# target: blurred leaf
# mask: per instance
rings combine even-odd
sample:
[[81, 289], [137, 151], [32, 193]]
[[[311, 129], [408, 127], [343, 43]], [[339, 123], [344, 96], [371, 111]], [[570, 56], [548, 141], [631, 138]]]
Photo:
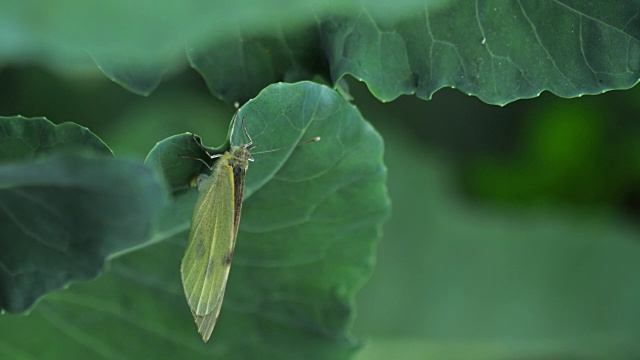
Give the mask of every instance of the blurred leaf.
[[[233, 107], [218, 101], [212, 100], [211, 96], [201, 87], [198, 92], [191, 84], [172, 86], [168, 85], [161, 90], [155, 92], [152, 96], [130, 105], [101, 132], [101, 137], [108, 142], [116, 155], [130, 157], [143, 161], [159, 140], [178, 133], [193, 132], [204, 135], [217, 134], [213, 141], [223, 140], [229, 125], [229, 118], [234, 111]], [[195, 78], [199, 77], [194, 73]]]
[[[107, 258], [142, 244], [150, 238], [153, 218], [163, 204], [162, 188], [151, 172], [137, 164], [113, 159], [108, 148], [94, 135], [85, 128], [69, 123], [54, 125], [45, 119], [16, 118], [0, 118], [0, 221], [2, 232], [0, 239], [0, 310], [14, 312], [25, 312], [43, 295], [66, 285], [70, 282], [94, 278], [102, 269]], [[96, 151], [110, 155], [98, 158]]]
[[[350, 334], [354, 311], [354, 295], [371, 272], [373, 249], [390, 206], [385, 191], [386, 172], [382, 162], [382, 139], [355, 109], [330, 88], [307, 82], [289, 85], [279, 84], [269, 86], [258, 97], [244, 105], [240, 112], [257, 147], [247, 175], [247, 189], [238, 239], [222, 312], [211, 341], [204, 345], [198, 334], [183, 293], [178, 269], [186, 241], [191, 213], [197, 193], [195, 189], [177, 192], [171, 212], [162, 212], [154, 239], [158, 244], [113, 261], [111, 272], [91, 283], [73, 284], [69, 290], [49, 296], [26, 318], [5, 317], [0, 324], [1, 332], [12, 332], [0, 340], [0, 352], [38, 358], [76, 358], [101, 356], [108, 358], [245, 358], [278, 359], [286, 358], [327, 359], [349, 358], [358, 346]], [[197, 148], [190, 135], [177, 135], [158, 144], [146, 163], [164, 175], [171, 185], [189, 180], [174, 168], [201, 166], [197, 160], [176, 158], [190, 147]], [[287, 146], [313, 136], [321, 136], [323, 141], [298, 148], [262, 154], [256, 152]], [[47, 346], [33, 346], [20, 328], [55, 341]], [[233, 141], [244, 141], [244, 133], [237, 127]]]
[[[45, 3], [13, 1], [0, 3], [0, 47], [3, 51], [0, 55], [0, 62], [15, 61], [38, 61], [48, 66], [63, 68], [72, 68], [79, 63], [90, 61], [89, 54], [99, 62], [111, 77], [133, 89], [142, 89], [127, 82], [132, 79], [136, 82], [139, 77], [126, 71], [115, 70], [115, 66], [123, 62], [135, 65], [148, 74], [159, 73], [179, 58], [184, 49], [184, 44], [212, 43], [234, 39], [239, 25], [254, 34], [271, 34], [294, 31], [303, 24], [316, 23], [318, 18], [337, 13], [342, 14], [357, 11], [360, 3], [353, 2], [317, 0], [298, 1], [282, 0], [231, 2], [192, 0], [178, 2], [142, 0], [135, 1], [81, 2], [74, 0], [60, 0], [52, 7]], [[384, 0], [364, 0], [373, 10], [391, 16], [397, 16], [408, 9], [415, 9], [423, 0], [404, 0], [391, 6]], [[110, 61], [115, 61], [114, 66], [106, 65]], [[142, 86], [144, 92], [150, 87]]]
[[191, 66], [199, 72], [205, 80], [212, 94], [231, 103], [235, 101], [242, 103], [254, 96], [267, 85], [280, 81], [292, 82], [313, 79], [316, 73], [329, 78], [329, 74], [320, 46], [320, 39], [317, 26], [271, 36], [265, 35], [246, 36], [239, 31], [227, 40], [211, 44], [204, 44], [188, 47], [188, 55]]
[[78, 151], [106, 155], [112, 155], [111, 151], [99, 138], [86, 128], [73, 123], [64, 123], [57, 126], [44, 118], [26, 118], [21, 116], [9, 117], [0, 117], [0, 163], [12, 161], [27, 160], [54, 152], [65, 152], [69, 153]]
[[382, 13], [364, 4], [357, 15], [323, 18], [319, 25], [315, 22], [301, 30], [251, 35], [249, 31], [233, 33], [226, 41], [208, 41], [206, 46], [190, 46], [189, 55], [192, 66], [202, 74], [213, 94], [230, 102], [250, 98], [268, 83], [312, 78], [315, 72], [327, 77], [327, 64], [334, 82], [349, 74], [366, 83], [373, 94], [383, 101], [390, 101], [403, 94], [415, 94], [428, 100], [436, 90], [448, 86], [455, 87], [488, 103], [505, 104], [521, 98], [537, 97], [545, 89], [565, 98], [600, 93], [607, 90], [633, 87], [640, 78], [640, 25], [636, 15], [640, 9], [639, 3], [610, 1], [585, 4], [573, 1], [555, 2], [526, 1], [512, 2], [492, 1], [477, 3], [460, 0], [445, 2], [425, 1], [421, 10], [407, 9], [402, 19]]
[[147, 96], [158, 87], [162, 79], [165, 69], [152, 67], [145, 69], [145, 63], [137, 64], [135, 60], [121, 57], [123, 56], [96, 55], [93, 58], [99, 68], [108, 78], [134, 93], [140, 95]]
[[394, 201], [393, 215], [384, 229], [385, 236], [379, 245], [377, 266], [372, 278], [359, 294], [356, 333], [371, 338], [358, 359], [425, 359], [573, 359], [577, 358], [618, 359], [636, 359], [640, 354], [640, 279], [633, 275], [640, 271], [640, 228], [615, 216], [575, 209], [541, 208], [527, 210], [484, 206], [472, 203], [456, 192], [452, 169], [405, 134], [399, 134], [394, 126], [385, 126], [386, 161], [389, 166], [389, 191]]
[[[51, 66], [55, 61], [68, 65], [70, 58], [86, 62], [86, 52], [91, 55], [110, 78], [136, 93], [147, 94], [156, 87], [165, 69], [176, 67], [186, 42], [191, 65], [202, 74], [213, 94], [230, 102], [249, 99], [270, 82], [313, 79], [316, 74], [338, 81], [347, 73], [365, 82], [374, 95], [385, 102], [404, 94], [414, 94], [427, 100], [440, 88], [451, 86], [493, 104], [505, 104], [518, 99], [536, 97], [545, 89], [565, 98], [633, 87], [640, 78], [640, 3], [636, 1], [603, 1], [586, 3], [572, 0], [503, 2], [495, 0], [478, 3], [461, 0], [402, 0], [391, 4], [375, 0], [359, 2], [317, 1], [296, 2], [277, 0], [237, 4], [193, 0], [184, 4], [142, 1], [101, 3], [86, 7], [75, 1], [65, 0], [52, 9], [29, 3], [0, 7], [0, 43], [7, 59], [40, 59]], [[25, 19], [36, 19], [36, 26]]]

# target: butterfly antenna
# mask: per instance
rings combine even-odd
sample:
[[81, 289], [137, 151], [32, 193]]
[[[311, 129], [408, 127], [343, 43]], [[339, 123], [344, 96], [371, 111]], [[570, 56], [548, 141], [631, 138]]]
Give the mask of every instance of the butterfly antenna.
[[293, 148], [314, 142], [318, 142], [322, 139], [318, 136], [299, 143], [298, 144], [282, 148], [275, 149], [269, 150], [253, 153], [254, 155], [256, 154], [260, 154], [278, 151]]

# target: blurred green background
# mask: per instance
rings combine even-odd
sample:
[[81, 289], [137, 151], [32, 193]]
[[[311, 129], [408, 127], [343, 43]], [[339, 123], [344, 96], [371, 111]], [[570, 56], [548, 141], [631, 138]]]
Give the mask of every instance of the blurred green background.
[[[505, 107], [490, 106], [454, 90], [441, 90], [429, 102], [406, 96], [384, 105], [371, 96], [362, 84], [349, 80], [354, 103], [384, 136], [393, 212], [378, 248], [378, 264], [372, 277], [360, 293], [354, 333], [365, 341], [359, 359], [485, 358], [554, 359], [640, 358], [640, 261], [640, 123], [640, 88], [574, 99], [562, 99], [546, 93], [535, 99], [518, 101]], [[92, 129], [120, 156], [142, 160], [157, 141], [188, 130], [203, 136], [206, 146], [222, 144], [234, 109], [212, 97], [197, 72], [188, 69], [169, 78], [148, 98], [134, 95], [104, 77], [97, 69], [83, 68], [67, 74], [56, 74], [34, 67], [0, 68], [0, 115], [44, 116], [56, 123], [72, 121]]]

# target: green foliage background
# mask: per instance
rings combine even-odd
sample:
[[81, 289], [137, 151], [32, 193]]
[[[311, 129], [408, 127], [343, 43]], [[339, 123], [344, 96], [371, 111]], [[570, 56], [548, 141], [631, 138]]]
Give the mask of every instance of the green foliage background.
[[[107, 159], [103, 170], [139, 180], [136, 201], [147, 205], [145, 219], [155, 218], [153, 235], [134, 236], [129, 246], [145, 248], [120, 257], [113, 248], [92, 261], [93, 274], [105, 270], [96, 280], [76, 283], [44, 297], [29, 314], [0, 316], [0, 354], [4, 358], [74, 358], [211, 357], [322, 358], [384, 359], [389, 358], [637, 358], [640, 354], [640, 285], [638, 274], [640, 197], [639, 88], [565, 100], [541, 91], [572, 97], [634, 87], [640, 75], [640, 4], [636, 1], [524, 1], [513, 2], [423, 1], [303, 2], [276, 1], [223, 5], [207, 1], [135, 3], [112, 2], [87, 6], [68, 0], [45, 12], [34, 2], [0, 4], [0, 61], [0, 116], [46, 117], [54, 123], [77, 122], [99, 136], [119, 160]], [[224, 144], [235, 100], [246, 101], [273, 82], [306, 80], [337, 84], [344, 95], [349, 90], [358, 112], [326, 87], [317, 98], [327, 99], [340, 124], [317, 128], [326, 139], [299, 154], [321, 154], [316, 171], [338, 157], [347, 167], [333, 174], [332, 182], [349, 182], [348, 168], [361, 164], [375, 182], [374, 191], [349, 194], [363, 203], [351, 204], [364, 215], [370, 204], [381, 205], [371, 216], [305, 230], [327, 242], [366, 239], [361, 243], [332, 247], [328, 261], [307, 269], [308, 283], [291, 281], [302, 272], [250, 269], [257, 263], [267, 268], [274, 255], [309, 256], [326, 243], [269, 242], [273, 247], [260, 243], [261, 235], [270, 231], [258, 212], [270, 217], [269, 194], [282, 194], [282, 190], [259, 191], [261, 178], [284, 159], [271, 158], [262, 170], [256, 162], [244, 219], [246, 247], [232, 271], [237, 277], [210, 344], [201, 344], [183, 299], [177, 271], [195, 193], [183, 190], [192, 174], [205, 170], [197, 162], [168, 166], [163, 159], [175, 160], [175, 154], [146, 159], [149, 167], [169, 170], [173, 202], [157, 216], [163, 196], [149, 200], [149, 194], [161, 194], [157, 180], [141, 163], [158, 141], [189, 131], [200, 135], [206, 145]], [[294, 119], [316, 119], [301, 100], [289, 95], [273, 100], [270, 94], [242, 111], [275, 119], [299, 110]], [[393, 211], [378, 246], [375, 272], [358, 295], [353, 334], [354, 296], [372, 269], [375, 241], [387, 208], [379, 138], [360, 118], [358, 111], [383, 135]], [[284, 133], [295, 127], [273, 122], [271, 140], [260, 142], [263, 150], [315, 133]], [[44, 183], [55, 163], [44, 160], [21, 167]], [[17, 184], [5, 175], [15, 172], [12, 163], [0, 171], [0, 193]], [[190, 136], [177, 135], [169, 145], [191, 151]], [[289, 176], [315, 170], [312, 165], [300, 164], [284, 170]], [[14, 237], [1, 236], [3, 256], [7, 256]], [[349, 205], [333, 203], [330, 209], [348, 217]], [[3, 152], [3, 159], [18, 160], [34, 155]], [[95, 169], [100, 163], [75, 161], [77, 168]], [[364, 146], [348, 148], [361, 132]], [[344, 235], [361, 227], [368, 231]], [[48, 173], [37, 178], [38, 168]]]

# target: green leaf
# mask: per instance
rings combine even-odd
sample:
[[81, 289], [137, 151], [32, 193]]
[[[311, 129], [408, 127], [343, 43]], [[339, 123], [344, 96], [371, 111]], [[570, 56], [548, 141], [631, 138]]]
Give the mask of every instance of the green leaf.
[[[237, 4], [203, 3], [195, 0], [179, 5], [164, 1], [138, 1], [134, 4], [115, 2], [101, 3], [88, 9], [71, 0], [65, 0], [52, 9], [39, 3], [23, 2], [0, 7], [0, 34], [0, 46], [5, 50], [0, 60], [37, 59], [53, 66], [87, 62], [87, 52], [93, 57], [107, 76], [133, 92], [146, 95], [157, 86], [164, 71], [181, 61], [186, 42], [189, 61], [204, 77], [213, 94], [230, 102], [247, 100], [271, 82], [332, 77], [334, 84], [348, 74], [366, 83], [374, 95], [385, 102], [404, 94], [413, 94], [428, 100], [439, 88], [455, 87], [488, 103], [503, 105], [518, 99], [535, 97], [545, 90], [563, 97], [573, 97], [632, 87], [640, 80], [640, 3], [636, 1], [609, 1], [586, 2], [572, 0], [507, 2], [495, 0], [476, 3], [463, 0], [419, 0], [346, 2], [338, 1], [315, 1], [295, 2], [276, 0]], [[24, 21], [34, 14], [47, 13], [35, 26]]]
[[550, 91], [562, 97], [574, 97], [586, 94], [597, 94], [613, 89], [625, 89], [634, 86], [640, 78], [640, 4], [636, 2], [604, 1], [586, 3], [575, 1], [522, 1], [518, 2], [488, 1], [479, 3], [462, 0], [454, 0], [444, 3], [427, 2], [419, 11], [407, 11], [401, 20], [375, 11], [365, 6], [358, 16], [330, 17], [321, 22], [319, 30], [315, 23], [293, 35], [274, 35], [238, 36], [223, 43], [215, 43], [209, 48], [192, 48], [190, 55], [192, 65], [202, 74], [213, 94], [231, 101], [251, 97], [263, 83], [285, 80], [289, 73], [309, 79], [307, 73], [315, 71], [326, 77], [326, 71], [315, 53], [320, 49], [325, 55], [334, 83], [348, 74], [366, 83], [373, 94], [382, 101], [390, 101], [405, 93], [428, 99], [442, 87], [455, 87], [488, 103], [503, 105], [518, 99], [536, 97], [543, 91]]
[[[186, 243], [190, 218], [197, 194], [196, 190], [176, 190], [173, 211], [162, 213], [154, 240], [163, 242], [112, 261], [111, 272], [90, 283], [74, 284], [66, 291], [49, 296], [27, 318], [5, 317], [0, 324], [0, 331], [12, 333], [0, 339], [0, 353], [19, 354], [14, 356], [82, 358], [99, 356], [107, 358], [243, 358], [280, 359], [284, 358], [329, 359], [349, 358], [358, 346], [349, 332], [354, 314], [354, 295], [372, 271], [373, 249], [389, 209], [389, 201], [386, 194], [386, 171], [382, 161], [382, 139], [352, 105], [348, 104], [332, 89], [312, 83], [271, 85], [239, 111], [257, 147], [254, 152], [286, 146], [310, 137], [321, 136], [322, 141], [297, 148], [255, 155], [247, 174], [247, 190], [236, 248], [222, 311], [211, 340], [205, 345], [198, 334], [181, 287], [179, 266]], [[168, 183], [188, 185], [189, 177], [174, 168], [184, 166], [188, 171], [195, 162], [197, 175], [201, 162], [176, 156], [197, 148], [190, 135], [178, 135], [158, 144], [149, 156], [147, 163], [165, 176]], [[19, 334], [26, 328], [53, 343], [41, 347]], [[234, 134], [244, 138], [238, 127]]]
[[138, 164], [114, 159], [105, 145], [85, 128], [69, 123], [54, 125], [43, 118], [31, 120], [20, 117], [0, 119], [0, 226], [2, 233], [0, 240], [0, 311], [25, 312], [44, 294], [65, 286], [70, 282], [94, 278], [103, 269], [106, 259], [145, 243], [151, 235], [153, 218], [163, 204], [162, 188], [151, 172]]
[[[199, 159], [203, 161], [208, 159], [204, 148], [201, 144], [201, 140], [199, 136], [190, 133], [186, 133], [172, 136], [157, 143], [150, 152], [145, 160], [145, 165], [153, 170], [164, 179], [168, 190], [175, 192], [187, 189], [193, 186], [192, 182], [199, 173], [205, 171], [206, 166]], [[211, 154], [223, 152], [228, 147], [227, 142], [217, 149], [212, 149]]]
[[479, 2], [456, 0], [435, 8], [427, 4], [422, 11], [411, 14], [401, 21], [388, 23], [385, 19], [362, 16], [330, 20], [322, 26], [328, 48], [328, 56], [334, 81], [347, 74], [366, 82], [373, 95], [386, 102], [404, 94], [414, 94], [428, 100], [438, 89], [449, 86], [478, 97], [485, 102], [503, 105], [518, 99], [536, 97], [545, 89], [561, 97], [574, 97], [586, 94], [598, 94], [611, 89], [625, 89], [634, 86], [640, 78], [640, 4], [636, 1], [528, 1], [508, 2], [496, 0]]

